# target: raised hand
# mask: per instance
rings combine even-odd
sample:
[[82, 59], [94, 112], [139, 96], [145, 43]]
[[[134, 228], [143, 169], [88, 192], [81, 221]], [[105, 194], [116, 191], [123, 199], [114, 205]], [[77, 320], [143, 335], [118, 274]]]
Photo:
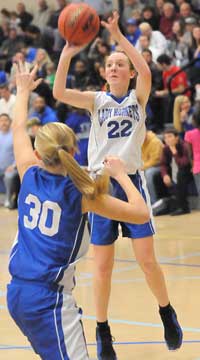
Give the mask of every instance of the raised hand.
[[113, 11], [113, 16], [108, 18], [107, 22], [103, 21], [101, 21], [102, 26], [104, 26], [110, 33], [113, 39], [118, 42], [121, 34], [121, 32], [119, 28], [118, 22], [119, 18], [119, 15], [117, 11]]
[[66, 41], [66, 45], [63, 48], [61, 55], [62, 56], [68, 56], [72, 57], [79, 53], [82, 49], [83, 50], [86, 45], [79, 46], [77, 45], [71, 44], [67, 42]]
[[35, 79], [38, 68], [38, 67], [36, 64], [34, 67], [31, 71], [27, 68], [26, 64], [21, 63], [23, 62], [17, 62], [19, 63], [15, 64], [16, 70], [16, 80], [17, 92], [24, 92], [26, 91], [30, 93], [32, 91], [41, 83], [42, 79]]

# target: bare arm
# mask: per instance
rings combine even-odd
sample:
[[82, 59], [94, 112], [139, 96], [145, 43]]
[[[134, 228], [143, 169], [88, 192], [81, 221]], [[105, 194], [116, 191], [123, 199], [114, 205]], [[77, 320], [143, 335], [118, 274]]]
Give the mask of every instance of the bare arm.
[[31, 73], [28, 73], [24, 68], [22, 64], [20, 64], [19, 69], [16, 70], [16, 75], [17, 93], [15, 105], [13, 114], [14, 113], [12, 125], [13, 136], [14, 150], [15, 159], [20, 178], [22, 180], [24, 174], [28, 167], [37, 163], [37, 159], [34, 153], [28, 133], [26, 127], [27, 117], [28, 101], [30, 92], [37, 87], [41, 80], [34, 81], [34, 77], [38, 68], [35, 66]]
[[83, 212], [94, 212], [105, 217], [120, 221], [141, 224], [149, 221], [149, 212], [146, 204], [143, 198], [139, 192], [131, 181], [129, 177], [126, 173], [121, 161], [117, 158], [109, 157], [105, 160], [105, 167], [111, 176], [115, 178], [121, 186], [125, 192], [127, 196], [128, 202], [122, 201], [111, 196], [107, 195], [102, 195], [94, 200], [89, 200], [83, 197]]
[[150, 93], [151, 87], [151, 72], [144, 58], [132, 44], [124, 37], [119, 28], [118, 23], [119, 15], [115, 10], [113, 13], [113, 17], [108, 19], [107, 23], [103, 21], [101, 22], [103, 26], [107, 28], [111, 35], [114, 40], [119, 44], [121, 48], [126, 54], [132, 63], [137, 73], [138, 73], [136, 87], [136, 95], [139, 102], [144, 109], [145, 107]]
[[68, 44], [66, 44], [61, 53], [56, 73], [53, 89], [53, 96], [59, 101], [70, 105], [78, 108], [82, 108], [86, 109], [92, 113], [93, 108], [94, 98], [94, 92], [86, 91], [83, 92], [75, 89], [66, 89], [66, 81], [69, 69], [70, 64], [72, 57], [76, 55], [81, 49], [81, 47], [75, 46]]

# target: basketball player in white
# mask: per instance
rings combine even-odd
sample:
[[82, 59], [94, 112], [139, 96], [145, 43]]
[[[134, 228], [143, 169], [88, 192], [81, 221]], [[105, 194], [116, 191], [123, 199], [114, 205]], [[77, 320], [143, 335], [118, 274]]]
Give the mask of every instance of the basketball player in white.
[[[93, 92], [89, 91], [81, 92], [74, 89], [66, 89], [66, 77], [72, 57], [81, 51], [80, 47], [66, 44], [61, 54], [56, 74], [53, 92], [55, 97], [60, 101], [75, 107], [87, 109], [91, 114], [92, 125], [89, 140], [88, 158], [90, 171], [94, 177], [101, 171], [105, 154], [116, 155], [122, 158], [125, 162], [128, 174], [143, 196], [150, 207], [150, 203], [145, 181], [143, 174], [140, 170], [141, 166], [141, 149], [145, 135], [145, 109], [151, 89], [151, 75], [148, 66], [143, 58], [120, 31], [118, 24], [119, 14], [114, 12], [107, 22], [100, 22], [110, 33], [113, 39], [123, 51], [113, 53], [106, 59], [105, 68], [105, 75], [109, 88], [109, 92]], [[90, 213], [91, 235], [91, 241], [94, 245], [94, 262], [95, 266], [94, 277], [94, 290], [97, 320], [96, 338], [97, 342], [97, 355], [99, 360], [113, 360], [117, 359], [112, 343], [112, 338], [107, 319], [107, 314], [111, 285], [111, 278], [114, 259], [114, 242], [118, 236], [118, 227], [119, 223]], [[155, 257], [153, 242], [154, 229], [152, 219], [148, 223], [141, 225], [135, 225], [121, 222], [122, 235], [131, 239], [136, 259], [144, 273], [148, 284], [159, 305], [159, 311], [164, 327], [164, 332], [166, 344], [169, 350], [176, 350], [182, 345], [182, 332], [174, 310], [170, 304], [163, 274]], [[112, 194], [121, 199], [126, 199], [124, 191], [112, 180]], [[135, 90], [129, 88], [131, 81], [137, 75]]]

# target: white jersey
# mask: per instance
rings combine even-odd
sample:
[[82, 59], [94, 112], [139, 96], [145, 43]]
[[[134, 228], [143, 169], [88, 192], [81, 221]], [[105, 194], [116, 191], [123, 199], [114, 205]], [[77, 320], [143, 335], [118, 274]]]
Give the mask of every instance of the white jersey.
[[131, 90], [124, 98], [115, 98], [112, 94], [104, 92], [97, 92], [95, 95], [94, 106], [94, 110], [91, 116], [92, 123], [90, 132], [88, 148], [88, 156], [89, 170], [92, 172], [100, 172], [103, 166], [103, 162], [106, 155], [119, 156], [125, 163], [128, 174], [134, 174], [142, 165], [141, 148], [144, 141], [146, 128], [145, 125], [145, 114], [136, 97], [135, 90]]

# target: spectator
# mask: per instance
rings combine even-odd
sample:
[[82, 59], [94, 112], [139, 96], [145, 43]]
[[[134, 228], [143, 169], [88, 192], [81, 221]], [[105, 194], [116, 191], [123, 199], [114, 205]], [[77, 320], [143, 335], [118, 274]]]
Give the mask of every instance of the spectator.
[[49, 56], [47, 51], [46, 50], [42, 48], [38, 48], [37, 50], [35, 59], [33, 64], [37, 64], [38, 68], [37, 75], [37, 77], [45, 78], [47, 74], [47, 69], [46, 69], [48, 65], [52, 65], [53, 64]]
[[184, 95], [190, 96], [191, 95], [190, 91], [185, 91], [188, 89], [189, 85], [187, 75], [185, 71], [180, 72], [178, 75], [173, 78], [170, 84], [170, 87], [172, 96], [170, 97], [168, 96], [169, 92], [168, 85], [169, 87], [169, 81], [172, 75], [179, 71], [180, 67], [173, 65], [172, 62], [171, 58], [167, 55], [165, 54], [161, 54], [157, 59], [157, 61], [159, 69], [163, 71], [162, 75], [164, 88], [161, 90], [157, 90], [154, 94], [158, 97], [163, 98], [163, 104], [165, 116], [165, 122], [173, 122], [173, 112], [174, 100], [174, 96], [184, 93], [186, 94]]
[[7, 78], [7, 77], [4, 71], [0, 71], [0, 114], [4, 113], [8, 114], [11, 119], [12, 117], [13, 109], [16, 97], [13, 93], [12, 95], [9, 89], [9, 84]]
[[4, 183], [6, 191], [6, 196], [4, 206], [10, 209], [13, 209], [17, 207], [17, 198], [19, 187], [19, 180], [17, 171], [15, 163], [13, 148], [13, 140], [11, 128], [11, 121], [10, 117], [6, 114], [1, 113], [0, 118], [0, 142], [1, 146], [0, 157], [0, 178]]
[[141, 22], [146, 22], [150, 24], [153, 30], [159, 30], [159, 20], [160, 16], [156, 14], [156, 13], [153, 7], [151, 6], [145, 6], [142, 11]]
[[189, 213], [190, 211], [187, 198], [187, 190], [188, 184], [192, 178], [190, 162], [189, 153], [186, 143], [179, 139], [178, 133], [175, 129], [171, 128], [164, 131], [164, 139], [165, 145], [163, 149], [161, 160], [161, 173], [164, 183], [169, 190], [172, 195], [175, 195], [177, 209], [170, 214], [172, 215], [180, 215]]
[[192, 106], [190, 99], [186, 96], [184, 95], [180, 95], [176, 97], [174, 104], [173, 119], [174, 127], [178, 132], [181, 136], [184, 136], [184, 132], [193, 129], [193, 125], [192, 121], [194, 109]]
[[41, 126], [42, 126], [41, 123], [40, 119], [36, 117], [28, 119], [27, 124], [27, 130], [30, 137], [33, 148], [34, 148], [34, 143], [36, 135]]
[[33, 16], [28, 12], [26, 10], [25, 4], [21, 2], [20, 1], [17, 5], [16, 9], [17, 11], [18, 16], [20, 20], [20, 26], [23, 31], [26, 29], [26, 28], [31, 22], [33, 18]]
[[[163, 77], [164, 89], [156, 94], [158, 96], [163, 96], [168, 95], [169, 91], [168, 88], [168, 84], [169, 78], [179, 70], [180, 70], [180, 67], [173, 65], [172, 62], [171, 58], [167, 55], [166, 54], [162, 54], [157, 58], [157, 62], [159, 67], [163, 72]], [[183, 92], [187, 89], [189, 85], [188, 83], [187, 74], [183, 71], [176, 76], [176, 78], [175, 76], [171, 82], [171, 90], [173, 94], [178, 94]]]
[[142, 11], [143, 6], [139, 0], [126, 0], [122, 16], [123, 25], [126, 26], [126, 21], [130, 18], [132, 17], [132, 13], [134, 10], [138, 10]]
[[78, 142], [78, 147], [79, 151], [75, 154], [75, 158], [79, 164], [83, 166], [87, 166], [88, 164], [88, 160], [87, 155], [88, 145], [89, 135], [91, 124], [90, 118], [88, 114], [85, 110], [81, 109], [73, 109], [73, 110], [69, 112], [66, 118], [65, 123], [71, 128], [72, 128], [76, 135]]
[[190, 18], [193, 17], [197, 19], [198, 19], [198, 16], [195, 15], [192, 10], [191, 4], [188, 2], [182, 2], [184, 3], [180, 4], [180, 19], [184, 21], [186, 18]]
[[158, 138], [154, 132], [147, 130], [144, 142], [142, 148], [143, 169], [145, 173], [146, 183], [147, 181], [147, 187], [149, 191], [152, 206], [159, 198], [158, 193], [158, 192], [156, 188], [156, 179], [160, 179], [161, 182], [160, 164], [163, 147], [163, 145], [162, 141]]
[[12, 60], [12, 64], [10, 72], [9, 83], [9, 88], [11, 91], [15, 90], [16, 86], [15, 76], [16, 74], [16, 70], [15, 66], [19, 61], [23, 64], [25, 64], [26, 68], [29, 69], [31, 65], [25, 60], [25, 56], [24, 52], [20, 51], [13, 56]]
[[51, 9], [48, 6], [46, 0], [37, 0], [37, 6], [38, 6], [34, 14], [33, 21], [32, 19], [32, 24], [36, 26], [40, 29], [41, 33], [45, 31], [50, 18], [52, 13]]
[[55, 110], [54, 110], [49, 106], [47, 106], [44, 98], [40, 96], [37, 96], [34, 101], [33, 106], [34, 111], [29, 115], [30, 119], [32, 117], [38, 117], [41, 122], [42, 126], [43, 125], [50, 122], [56, 122], [58, 121]]
[[[158, 56], [166, 51], [167, 47], [167, 41], [163, 34], [159, 31], [153, 31], [151, 25], [145, 22], [144, 22], [139, 25], [142, 35], [146, 35], [149, 39], [149, 44], [151, 48], [151, 51], [153, 51], [157, 52], [157, 56]], [[136, 49], [138, 49], [141, 53], [141, 46], [140, 48], [139, 38], [136, 44]]]
[[150, 106], [152, 113], [152, 117], [149, 119], [148, 117], [148, 128], [150, 128], [157, 133], [163, 130], [163, 116], [161, 110], [162, 110], [162, 106], [161, 99], [155, 96], [155, 92], [158, 90], [162, 89], [163, 84], [162, 79], [162, 72], [158, 69], [157, 65], [153, 61], [151, 49], [147, 48], [142, 51], [142, 54], [146, 61], [151, 71], [152, 79], [152, 84], [150, 96], [148, 101], [148, 105]]
[[195, 129], [186, 132], [185, 135], [185, 140], [189, 146], [190, 152], [193, 162], [193, 171], [194, 179], [195, 181], [198, 194], [200, 197], [200, 107], [198, 107], [195, 112], [194, 111], [193, 117], [195, 128]]
[[137, 20], [133, 18], [128, 18], [126, 22], [125, 32], [125, 36], [131, 43], [134, 47], [141, 34], [141, 30], [139, 28], [137, 24]]
[[21, 36], [18, 36], [17, 31], [17, 29], [13, 27], [9, 29], [8, 38], [6, 38], [3, 42], [0, 47], [0, 58], [4, 59], [5, 65], [5, 69], [8, 73], [10, 71], [11, 61], [12, 57], [14, 56], [16, 52], [20, 51], [23, 46], [24, 48], [24, 41]]
[[173, 22], [172, 31], [172, 36], [170, 40], [169, 42], [168, 40], [168, 53], [171, 58], [173, 58], [173, 63], [178, 66], [183, 66], [189, 62], [189, 46], [184, 37], [185, 31], [185, 27], [184, 23], [180, 20], [176, 20]]
[[171, 39], [173, 35], [172, 29], [173, 25], [173, 22], [178, 18], [178, 14], [176, 14], [175, 8], [174, 4], [173, 4], [169, 2], [165, 2], [163, 6], [163, 13], [160, 19], [160, 22], [159, 29], [166, 38], [167, 39]]
[[90, 80], [90, 75], [88, 74], [87, 69], [86, 62], [80, 59], [78, 59], [75, 63], [74, 68], [72, 84], [72, 87], [78, 89], [83, 90], [90, 84], [91, 78]]

